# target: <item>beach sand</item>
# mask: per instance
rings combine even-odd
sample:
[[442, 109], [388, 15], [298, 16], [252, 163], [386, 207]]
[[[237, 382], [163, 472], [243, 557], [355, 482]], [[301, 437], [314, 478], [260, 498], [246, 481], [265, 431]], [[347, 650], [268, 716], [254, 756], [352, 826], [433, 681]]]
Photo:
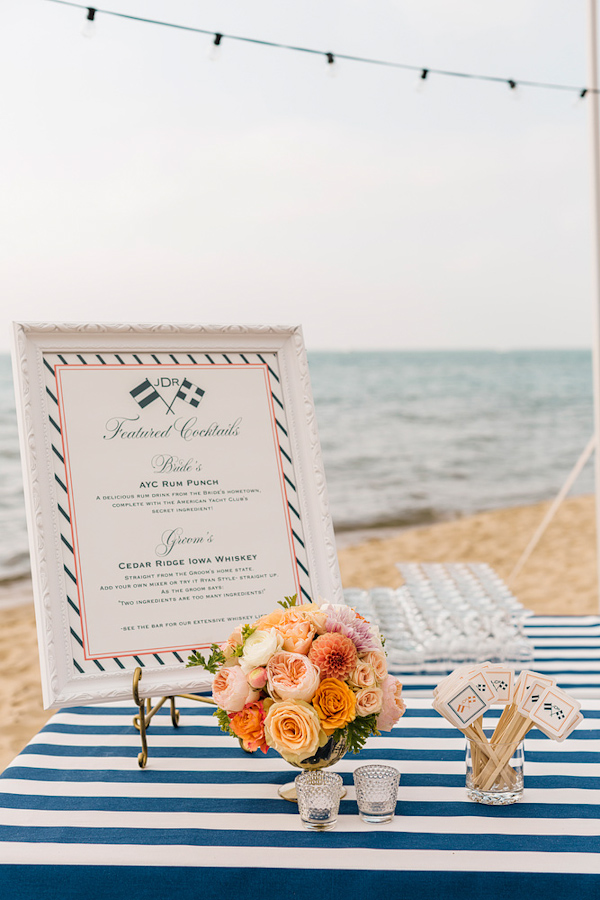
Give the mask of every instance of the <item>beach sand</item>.
[[[438, 562], [487, 562], [506, 580], [548, 508], [547, 503], [534, 506], [502, 509], [455, 520], [352, 543], [352, 535], [340, 535], [339, 563], [344, 587], [398, 586], [403, 582], [394, 564], [400, 561]], [[566, 500], [525, 568], [511, 587], [519, 600], [538, 614], [596, 614], [598, 610], [595, 533], [595, 508], [593, 496], [581, 496]], [[0, 698], [0, 772], [53, 714], [42, 707], [36, 634], [30, 581], [20, 581], [0, 587], [0, 662], [2, 673], [2, 688]]]

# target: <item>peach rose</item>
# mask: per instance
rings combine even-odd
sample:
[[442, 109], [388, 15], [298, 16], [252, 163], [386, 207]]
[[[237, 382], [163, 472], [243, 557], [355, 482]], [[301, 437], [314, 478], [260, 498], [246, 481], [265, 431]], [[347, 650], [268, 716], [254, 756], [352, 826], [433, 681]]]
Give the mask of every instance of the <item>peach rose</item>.
[[402, 686], [398, 679], [388, 674], [381, 686], [383, 694], [383, 701], [382, 710], [378, 718], [376, 727], [380, 731], [390, 731], [392, 727], [401, 717], [404, 713], [406, 708], [401, 696]]
[[356, 696], [343, 681], [333, 678], [325, 678], [320, 684], [313, 698], [312, 703], [318, 714], [322, 727], [326, 734], [330, 735], [337, 729], [345, 727], [348, 723], [356, 718]]
[[240, 739], [245, 750], [249, 752], [253, 752], [260, 748], [264, 753], [268, 753], [268, 745], [265, 738], [264, 726], [265, 714], [263, 703], [259, 701], [248, 704], [240, 711], [230, 717], [230, 727], [234, 734]]
[[321, 728], [319, 717], [315, 709], [304, 701], [290, 700], [276, 701], [270, 708], [264, 722], [266, 740], [281, 756], [289, 762], [297, 764], [306, 758], [314, 755], [318, 748], [326, 743], [327, 738]]
[[374, 669], [366, 660], [359, 660], [354, 669], [347, 678], [351, 686], [360, 689], [375, 687], [377, 681]]
[[319, 684], [320, 678], [320, 671], [307, 657], [300, 654], [281, 651], [272, 656], [267, 666], [267, 675], [269, 692], [274, 699], [279, 700], [295, 699], [309, 702], [311, 700]]
[[326, 629], [327, 615], [317, 603], [303, 604], [300, 608], [304, 614], [312, 624], [317, 635], [323, 634]]
[[280, 621], [284, 614], [284, 609], [277, 609], [267, 615], [263, 616], [254, 623], [259, 629], [266, 630], [275, 627]]
[[239, 712], [247, 703], [251, 703], [259, 698], [259, 691], [253, 690], [249, 684], [243, 671], [239, 666], [225, 666], [218, 671], [213, 682], [212, 696], [216, 704], [229, 713]]
[[387, 662], [385, 654], [383, 651], [370, 651], [361, 655], [360, 659], [372, 666], [377, 680], [378, 682], [382, 682], [388, 675], [387, 668]]
[[242, 644], [241, 626], [238, 626], [230, 635], [227, 640], [227, 641], [220, 645], [225, 657], [225, 665], [235, 665], [239, 664], [239, 659], [235, 652]]
[[356, 694], [356, 714], [359, 716], [367, 716], [373, 714], [377, 714], [381, 712], [383, 700], [383, 693], [382, 688], [372, 687], [359, 690]]
[[283, 649], [289, 652], [298, 653], [306, 655], [309, 650], [316, 633], [314, 625], [301, 608], [294, 607], [285, 611], [280, 621], [275, 627], [277, 631], [283, 638]]

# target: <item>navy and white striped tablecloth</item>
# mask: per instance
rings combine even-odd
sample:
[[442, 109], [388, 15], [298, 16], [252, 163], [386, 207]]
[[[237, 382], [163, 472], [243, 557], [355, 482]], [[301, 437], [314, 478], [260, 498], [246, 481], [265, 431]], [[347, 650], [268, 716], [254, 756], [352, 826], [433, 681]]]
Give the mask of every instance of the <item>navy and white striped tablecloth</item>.
[[[552, 900], [578, 891], [582, 898], [600, 897], [600, 693], [582, 699], [585, 721], [564, 744], [556, 744], [534, 731], [527, 739], [524, 801], [506, 808], [483, 807], [467, 800], [465, 790], [464, 738], [433, 711], [429, 699], [407, 695], [407, 713], [390, 734], [371, 739], [358, 757], [348, 755], [336, 765], [349, 790], [335, 831], [315, 834], [303, 830], [295, 807], [277, 797], [277, 786], [297, 774], [276, 753], [246, 755], [233, 740], [220, 732], [210, 707], [181, 700], [181, 728], [174, 730], [164, 709], [156, 716], [149, 733], [150, 757], [147, 770], [138, 769], [139, 736], [132, 726], [133, 705], [109, 705], [75, 708], [57, 713], [0, 777], [0, 897], [18, 900], [77, 897], [155, 900], [188, 894], [257, 900], [301, 900], [324, 896], [355, 900], [383, 890], [394, 900], [419, 892], [419, 900], [464, 900], [465, 895], [493, 900]], [[393, 764], [402, 772], [396, 818], [386, 826], [368, 826], [358, 819], [351, 774], [356, 766], [376, 760]], [[530, 629], [542, 631], [540, 649], [573, 648], [572, 640], [600, 642], [600, 620], [577, 620], [567, 623], [533, 622]]]

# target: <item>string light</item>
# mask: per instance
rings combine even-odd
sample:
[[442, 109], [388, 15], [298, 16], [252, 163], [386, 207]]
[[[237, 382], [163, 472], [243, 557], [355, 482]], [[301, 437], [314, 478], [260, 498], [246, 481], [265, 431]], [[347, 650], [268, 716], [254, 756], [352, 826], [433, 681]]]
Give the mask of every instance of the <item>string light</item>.
[[96, 29], [94, 25], [94, 21], [96, 17], [96, 11], [93, 6], [87, 6], [87, 15], [81, 32], [84, 37], [93, 37], [96, 31]]
[[[386, 60], [331, 52], [242, 36], [217, 33], [205, 29], [131, 15], [110, 10], [102, 10], [66, 0], [48, 0], [46, 1], [86, 10], [89, 21], [93, 23], [96, 13], [148, 24], [152, 24], [184, 31], [214, 36], [214, 45], [218, 47], [223, 39], [303, 53], [324, 56], [330, 66], [338, 59], [354, 62], [409, 71], [420, 72], [420, 80], [425, 81], [429, 74], [450, 77], [508, 84], [512, 92], [517, 88], [517, 82], [503, 77], [429, 68]], [[577, 93], [581, 100], [591, 93], [600, 93], [600, 89], [557, 83], [526, 80], [520, 80], [518, 84], [523, 87], [528, 87]]]
[[222, 34], [218, 32], [214, 34], [214, 38], [211, 45], [211, 51], [210, 49], [209, 59], [211, 62], [215, 62], [219, 60], [221, 56], [221, 47], [223, 36]]
[[418, 75], [417, 80], [415, 84], [415, 91], [418, 93], [423, 93], [426, 85], [427, 78], [429, 73], [429, 69], [423, 68]]

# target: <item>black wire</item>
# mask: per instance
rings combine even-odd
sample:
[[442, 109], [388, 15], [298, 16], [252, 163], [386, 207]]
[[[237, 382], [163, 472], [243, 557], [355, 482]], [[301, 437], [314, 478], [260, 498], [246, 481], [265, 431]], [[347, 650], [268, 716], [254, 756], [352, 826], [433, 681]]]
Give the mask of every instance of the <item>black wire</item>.
[[[309, 48], [229, 34], [168, 22], [135, 16], [110, 10], [94, 8], [94, 14], [99, 13], [128, 20], [167, 27], [179, 30], [218, 37], [220, 43], [224, 39], [304, 53], [323, 56], [330, 64], [335, 59], [393, 68], [443, 76], [507, 84], [512, 88], [517, 85], [529, 87], [577, 92], [582, 99], [589, 93], [599, 93], [600, 89], [588, 88], [570, 85], [526, 80], [517, 80], [501, 77], [429, 68], [373, 58], [323, 51]], [[46, 0], [54, 3], [88, 11], [92, 8], [69, 0]]]

